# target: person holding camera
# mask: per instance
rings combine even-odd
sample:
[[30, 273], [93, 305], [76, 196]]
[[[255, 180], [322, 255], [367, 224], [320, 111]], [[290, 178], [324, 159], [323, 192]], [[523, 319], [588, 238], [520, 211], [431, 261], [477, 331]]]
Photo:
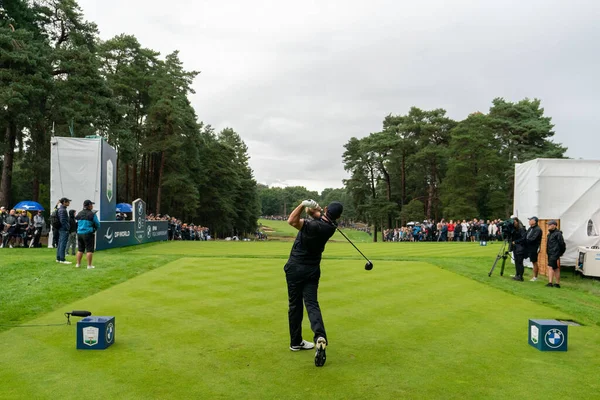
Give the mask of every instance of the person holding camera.
[[542, 237], [542, 231], [538, 224], [538, 218], [534, 216], [529, 219], [529, 223], [530, 227], [527, 231], [526, 235], [527, 249], [528, 258], [529, 258], [533, 265], [533, 276], [530, 281], [537, 281], [539, 271], [538, 264], [538, 255], [540, 248]]
[[95, 250], [95, 233], [100, 227], [100, 223], [95, 212], [93, 212], [93, 206], [95, 203], [90, 200], [85, 200], [83, 204], [83, 210], [79, 212], [75, 218], [77, 221], [77, 234], [78, 250], [76, 258], [76, 267], [79, 269], [84, 252], [86, 252], [87, 265], [87, 269], [91, 269], [95, 268], [92, 263], [94, 250]]
[[[561, 231], [557, 229], [557, 221], [551, 220], [548, 224], [548, 228], [549, 232], [547, 238], [547, 244], [546, 248], [548, 259], [548, 275], [549, 283], [545, 286], [550, 287], [560, 288], [560, 257], [566, 252], [566, 245]], [[556, 283], [552, 283], [554, 279]]]
[[513, 251], [516, 271], [515, 276], [511, 279], [518, 281], [523, 281], [524, 269], [524, 260], [527, 255], [527, 234], [523, 224], [516, 216], [513, 220], [513, 231], [511, 236], [511, 240]]

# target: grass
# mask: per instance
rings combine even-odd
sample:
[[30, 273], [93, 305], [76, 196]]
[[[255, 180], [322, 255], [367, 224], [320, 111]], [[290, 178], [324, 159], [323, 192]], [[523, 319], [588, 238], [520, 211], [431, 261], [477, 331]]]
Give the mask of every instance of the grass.
[[[330, 342], [326, 367], [315, 368], [311, 352], [292, 353], [288, 350], [287, 303], [283, 268], [291, 242], [176, 242], [100, 252], [96, 256], [97, 270], [80, 270], [56, 264], [49, 249], [3, 251], [0, 269], [0, 324], [12, 323], [51, 324], [64, 321], [63, 312], [73, 309], [89, 309], [96, 315], [116, 315], [116, 343], [106, 351], [79, 351], [75, 349], [76, 326], [6, 329], [0, 333], [0, 399], [90, 398], [149, 399], [305, 399], [363, 399], [566, 398], [594, 398], [600, 385], [592, 372], [600, 367], [596, 353], [600, 342], [598, 281], [565, 276], [563, 289], [546, 289], [541, 282], [515, 282], [509, 279], [510, 265], [504, 277], [487, 275], [499, 247], [452, 243], [363, 243], [358, 247], [374, 261], [375, 267], [370, 273], [349, 243], [328, 243], [323, 262], [320, 299]], [[569, 328], [569, 351], [564, 353], [539, 352], [527, 344], [527, 320], [531, 318], [574, 319], [586, 325]], [[313, 338], [306, 320], [304, 338]]]
[[[286, 221], [259, 219], [259, 224], [261, 224], [261, 230], [264, 230], [271, 239], [275, 238], [279, 239], [284, 238], [288, 239], [296, 237], [298, 231], [293, 227], [289, 225]], [[342, 230], [347, 237], [354, 242], [361, 243], [372, 242], [372, 237], [365, 232], [352, 229], [343, 228]], [[335, 242], [338, 241], [347, 241], [337, 230], [331, 240]]]
[[[55, 249], [5, 249], [1, 250], [0, 277], [0, 332], [7, 329], [6, 324], [18, 324], [92, 294], [108, 288], [163, 265], [180, 256], [167, 254], [144, 254], [143, 249], [149, 246], [145, 245], [137, 248], [130, 247], [99, 253], [94, 260], [101, 262], [101, 266], [91, 274], [85, 268], [79, 269], [55, 263]], [[132, 250], [143, 251], [132, 256]], [[75, 256], [66, 259], [74, 262]]]

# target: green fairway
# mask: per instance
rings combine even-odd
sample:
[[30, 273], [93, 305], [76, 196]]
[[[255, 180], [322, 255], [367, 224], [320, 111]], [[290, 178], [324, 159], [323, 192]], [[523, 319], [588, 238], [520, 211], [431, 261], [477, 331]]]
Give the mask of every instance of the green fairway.
[[[259, 219], [260, 229], [266, 232], [269, 238], [292, 238], [296, 236], [298, 232], [295, 228], [291, 226], [285, 221]], [[347, 229], [341, 229], [347, 237], [354, 242], [371, 242], [373, 237], [365, 232], [354, 229]], [[346, 239], [337, 231], [331, 239], [333, 241], [346, 241]]]
[[[314, 368], [312, 351], [295, 353], [288, 350], [287, 295], [283, 269], [291, 242], [172, 242], [96, 253], [96, 270], [81, 270], [53, 263], [52, 250], [3, 251], [0, 269], [0, 323], [53, 324], [63, 322], [65, 310], [88, 309], [95, 315], [116, 316], [116, 344], [104, 351], [76, 351], [76, 326], [4, 328], [0, 335], [0, 399], [101, 398], [136, 399], [463, 399], [596, 398], [600, 384], [593, 372], [600, 367], [597, 352], [600, 341], [598, 282], [565, 276], [564, 289], [546, 289], [543, 282], [512, 282], [507, 276], [514, 268], [509, 265], [504, 277], [487, 275], [499, 247], [456, 243], [364, 243], [359, 246], [375, 264], [373, 271], [365, 271], [359, 254], [347, 243], [328, 243], [323, 262], [319, 297], [330, 342], [325, 368]], [[573, 319], [586, 325], [569, 327], [569, 352], [560, 353], [540, 352], [527, 344], [527, 320], [531, 319]], [[305, 318], [304, 339], [312, 340], [311, 328]], [[19, 311], [26, 311], [30, 318], [19, 318]]]

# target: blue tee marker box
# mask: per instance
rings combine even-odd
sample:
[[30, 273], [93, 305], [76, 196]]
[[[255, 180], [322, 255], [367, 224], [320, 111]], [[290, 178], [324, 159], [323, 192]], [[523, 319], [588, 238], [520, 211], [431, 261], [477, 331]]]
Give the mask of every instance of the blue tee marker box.
[[77, 322], [77, 349], [84, 350], [104, 350], [113, 344], [115, 339], [115, 316], [91, 316], [82, 319]]
[[541, 351], [567, 351], [568, 329], [568, 325], [556, 320], [539, 320], [529, 319], [529, 326], [528, 341], [530, 345]]

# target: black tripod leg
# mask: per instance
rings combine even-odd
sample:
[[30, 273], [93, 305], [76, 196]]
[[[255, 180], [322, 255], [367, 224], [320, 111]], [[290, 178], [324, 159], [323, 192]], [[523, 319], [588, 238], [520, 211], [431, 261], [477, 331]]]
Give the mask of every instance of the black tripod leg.
[[503, 276], [504, 271], [505, 269], [505, 265], [507, 258], [508, 258], [506, 254], [503, 256], [503, 260], [502, 262], [500, 275]]
[[492, 274], [496, 266], [499, 259], [500, 259], [500, 255], [499, 257], [498, 255], [490, 271], [489, 272], [488, 276], [491, 277]]

